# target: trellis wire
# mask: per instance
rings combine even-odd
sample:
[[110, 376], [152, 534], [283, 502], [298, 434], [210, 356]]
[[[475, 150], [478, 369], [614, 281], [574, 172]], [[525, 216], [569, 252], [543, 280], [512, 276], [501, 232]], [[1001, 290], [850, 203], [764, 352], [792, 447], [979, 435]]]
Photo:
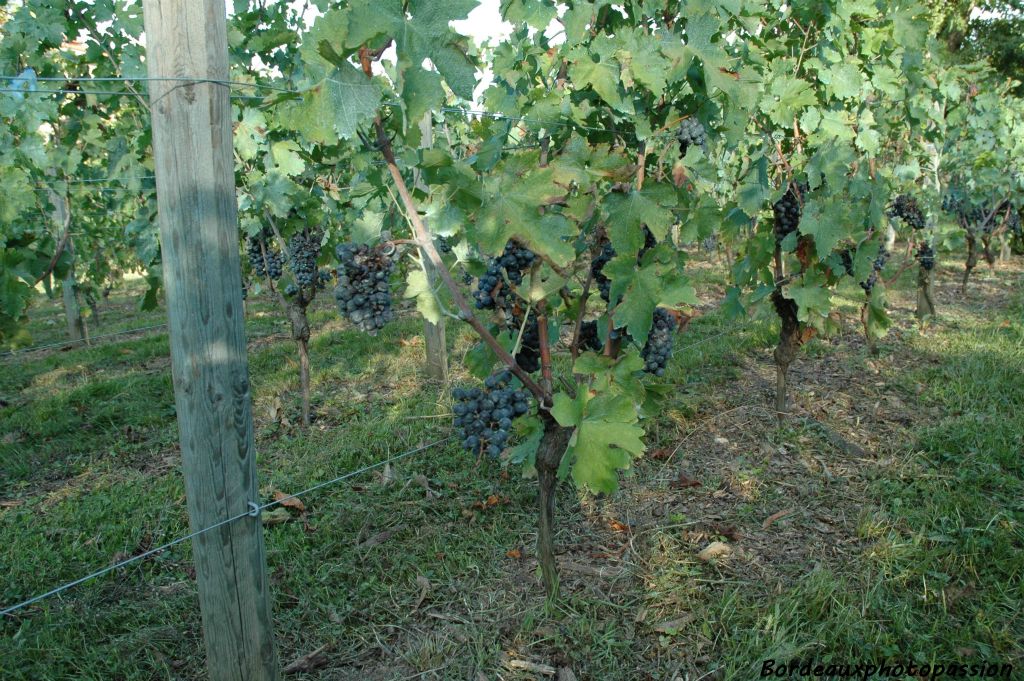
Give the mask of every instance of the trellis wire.
[[[230, 88], [235, 87], [262, 89], [285, 94], [304, 94], [307, 90], [240, 81], [186, 77], [139, 77], [135, 78], [115, 77], [77, 78], [73, 77], [35, 77], [36, 82], [111, 82], [118, 83], [167, 81], [188, 84], [201, 84], [205, 83], [223, 85]], [[445, 106], [438, 110], [447, 113], [455, 113], [467, 116], [478, 116], [513, 122], [527, 122], [545, 125], [570, 126], [584, 130], [602, 132], [612, 132], [605, 128], [582, 125], [571, 121], [555, 120], [544, 121], [526, 116], [513, 116], [501, 113], [457, 107]], [[137, 92], [125, 91], [51, 89], [0, 88], [0, 92], [28, 94], [80, 94], [138, 96]], [[267, 98], [255, 95], [231, 95], [236, 99], [252, 99], [263, 100]], [[0, 76], [0, 82], [17, 80], [17, 76]], [[393, 107], [403, 105], [399, 102], [382, 102], [383, 106]], [[619, 131], [615, 134], [626, 134], [636, 137], [634, 132]]]
[[82, 343], [89, 343], [96, 340], [113, 337], [132, 334], [166, 327], [167, 323], [160, 323], [155, 325], [126, 330], [79, 339], [61, 341], [47, 344], [32, 346], [28, 348], [13, 350], [0, 354], [0, 357], [7, 357], [47, 349]]
[[0, 617], [6, 616], [47, 598], [56, 595], [81, 584], [127, 566], [189, 540], [247, 517], [257, 518], [262, 511], [276, 506], [383, 466], [393, 463], [447, 442], [450, 436], [427, 444], [317, 484], [293, 494], [259, 505], [254, 502], [249, 502], [249, 509], [205, 528], [195, 531], [140, 554], [101, 569], [21, 602], [0, 610]]

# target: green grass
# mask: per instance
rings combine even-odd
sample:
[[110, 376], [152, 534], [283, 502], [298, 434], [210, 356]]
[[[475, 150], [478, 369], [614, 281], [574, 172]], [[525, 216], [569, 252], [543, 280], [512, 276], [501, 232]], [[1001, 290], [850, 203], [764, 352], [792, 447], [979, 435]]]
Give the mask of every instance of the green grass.
[[[868, 389], [901, 402], [911, 425], [877, 433], [868, 461], [843, 458], [812, 425], [763, 416], [775, 328], [770, 317], [736, 323], [711, 310], [691, 322], [666, 382], [674, 388], [649, 426], [649, 450], [680, 449], [672, 462], [643, 461], [626, 476], [622, 494], [599, 500], [562, 488], [557, 543], [583, 571], [564, 570], [564, 598], [548, 609], [533, 570], [534, 484], [487, 461], [477, 464], [450, 443], [398, 463], [387, 480], [377, 471], [307, 497], [304, 516], [265, 529], [278, 647], [284, 663], [327, 644], [327, 665], [301, 679], [508, 678], [530, 678], [504, 667], [505, 656], [571, 668], [580, 679], [756, 678], [762, 659], [814, 658], [823, 663], [897, 658], [914, 661], [988, 660], [1024, 666], [1024, 306], [1019, 269], [992, 278], [1009, 297], [975, 298], [943, 309], [943, 318], [924, 336], [905, 323], [882, 343], [882, 357], [870, 359], [849, 318], [860, 300], [854, 290], [842, 292], [850, 332], [840, 339], [817, 340], [801, 355], [793, 392], [804, 402], [848, 391], [860, 407]], [[0, 516], [0, 603], [6, 605], [188, 532], [165, 332], [2, 359], [0, 425]], [[298, 429], [297, 359], [286, 329], [267, 299], [251, 299], [247, 315], [262, 498], [298, 489], [450, 434], [446, 391], [421, 377], [420, 322], [409, 317], [370, 339], [340, 323], [325, 302], [315, 310], [312, 345], [314, 426]], [[188, 543], [120, 572], [89, 582], [0, 624], [0, 679], [198, 679], [204, 676], [204, 651]], [[155, 324], [160, 313], [133, 313], [130, 290], [100, 314], [110, 330]], [[737, 544], [741, 557], [720, 563], [701, 563], [693, 550], [715, 538]], [[34, 331], [39, 342], [55, 340], [62, 329], [53, 304], [44, 303]], [[871, 366], [878, 372], [857, 386], [812, 383], [824, 369], [865, 375]], [[865, 432], [895, 426], [829, 412], [817, 418], [840, 429], [861, 422]], [[680, 466], [704, 486], [680, 492], [665, 487]], [[697, 276], [698, 291], [721, 285], [723, 273], [708, 267]], [[740, 529], [736, 542], [717, 530], [694, 537], [711, 519]], [[912, 280], [906, 276], [890, 292], [894, 305], [908, 305]], [[833, 534], [813, 533], [820, 509], [833, 513]], [[818, 549], [823, 541], [842, 542], [844, 560], [830, 559]], [[765, 531], [762, 520], [787, 506], [798, 512]], [[469, 337], [450, 331], [451, 357], [461, 358]], [[611, 519], [634, 526], [632, 536], [608, 529]], [[372, 547], [364, 542], [387, 530], [390, 538]], [[952, 262], [942, 286], [955, 286]], [[598, 557], [620, 549], [622, 562]], [[771, 548], [792, 541], [793, 551]]]

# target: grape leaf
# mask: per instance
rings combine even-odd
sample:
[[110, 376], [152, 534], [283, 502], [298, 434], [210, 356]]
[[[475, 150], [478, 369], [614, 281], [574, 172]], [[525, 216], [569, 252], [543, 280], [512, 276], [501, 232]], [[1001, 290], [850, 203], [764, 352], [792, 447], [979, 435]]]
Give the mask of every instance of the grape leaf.
[[318, 83], [303, 94], [301, 101], [285, 107], [281, 114], [282, 124], [300, 133], [311, 142], [329, 144], [354, 137], [358, 126], [371, 119], [376, 113], [381, 101], [381, 92], [378, 86], [353, 66], [347, 65], [333, 69]]
[[417, 310], [423, 318], [433, 324], [438, 324], [442, 318], [442, 313], [435, 294], [430, 286], [425, 271], [418, 269], [411, 269], [407, 277], [407, 288], [404, 295], [406, 299], [415, 298], [417, 302]]

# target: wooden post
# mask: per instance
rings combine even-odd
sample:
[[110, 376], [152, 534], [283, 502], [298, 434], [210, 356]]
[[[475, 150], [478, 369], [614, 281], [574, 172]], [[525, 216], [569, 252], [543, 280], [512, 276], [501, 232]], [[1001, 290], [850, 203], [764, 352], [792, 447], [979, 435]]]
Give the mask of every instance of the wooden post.
[[[224, 0], [144, 0], [149, 84], [164, 283], [170, 335], [172, 373], [190, 525], [194, 532], [247, 511], [249, 501], [258, 501], [250, 391], [246, 350], [232, 149], [232, 129], [228, 87], [222, 84], [159, 80], [163, 78], [229, 79]], [[193, 550], [210, 678], [214, 681], [268, 681], [280, 678], [273, 636], [261, 520], [246, 517], [194, 538]]]
[[[439, 382], [446, 382], [448, 374], [445, 321], [442, 317], [436, 325], [428, 321], [424, 321], [425, 356], [426, 362], [425, 370], [428, 377]], [[433, 136], [432, 114], [428, 111], [420, 123], [421, 137], [420, 148], [431, 148]], [[428, 285], [432, 290], [437, 290], [438, 276], [435, 267], [424, 254], [422, 258]]]

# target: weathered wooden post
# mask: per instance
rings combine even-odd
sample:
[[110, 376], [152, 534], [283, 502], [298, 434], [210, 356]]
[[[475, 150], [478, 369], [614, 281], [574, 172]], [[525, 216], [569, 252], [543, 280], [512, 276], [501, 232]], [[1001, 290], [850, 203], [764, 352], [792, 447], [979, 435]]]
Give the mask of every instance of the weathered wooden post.
[[[151, 108], [164, 283], [169, 323], [173, 381], [190, 523], [194, 532], [247, 511], [248, 502], [258, 500], [251, 405], [246, 349], [232, 150], [232, 129], [228, 86], [212, 82], [195, 83], [161, 78], [229, 79], [224, 0], [144, 0], [148, 76]], [[210, 677], [215, 681], [265, 681], [279, 678], [272, 627], [262, 530], [259, 519], [246, 517], [194, 538], [193, 549]]]

